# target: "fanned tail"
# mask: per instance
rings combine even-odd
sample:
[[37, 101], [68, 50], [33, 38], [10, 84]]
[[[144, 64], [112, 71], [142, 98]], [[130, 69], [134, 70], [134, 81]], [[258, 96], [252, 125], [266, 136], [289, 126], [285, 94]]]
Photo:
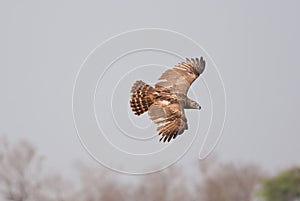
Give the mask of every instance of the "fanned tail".
[[130, 105], [134, 114], [136, 115], [140, 115], [147, 111], [148, 111], [148, 109], [153, 103], [152, 95], [155, 90], [154, 88], [144, 82], [140, 80], [134, 83], [131, 89], [131, 94]]

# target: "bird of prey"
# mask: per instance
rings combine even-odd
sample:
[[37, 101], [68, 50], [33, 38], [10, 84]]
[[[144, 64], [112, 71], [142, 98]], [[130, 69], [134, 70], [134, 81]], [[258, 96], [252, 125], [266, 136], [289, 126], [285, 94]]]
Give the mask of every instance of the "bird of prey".
[[188, 90], [191, 85], [203, 72], [205, 68], [205, 61], [202, 56], [201, 58], [192, 58], [177, 64], [175, 67], [164, 72], [159, 79], [158, 83], [153, 87], [140, 80], [136, 81], [131, 88], [131, 92], [130, 105], [132, 110], [135, 115], [140, 115], [148, 111], [149, 118], [157, 125], [157, 131], [161, 136], [160, 141], [165, 142], [175, 138], [189, 128], [185, 114], [184, 109], [201, 109], [201, 106], [195, 101], [187, 97]]

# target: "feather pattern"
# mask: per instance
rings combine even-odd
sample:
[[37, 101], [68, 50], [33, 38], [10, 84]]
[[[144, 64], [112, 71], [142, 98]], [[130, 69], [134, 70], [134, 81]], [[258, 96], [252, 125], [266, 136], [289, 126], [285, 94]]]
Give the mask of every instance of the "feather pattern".
[[196, 78], [204, 71], [205, 67], [205, 62], [201, 56], [200, 61], [198, 58], [194, 59], [186, 59], [186, 61], [178, 64], [172, 69], [170, 69], [164, 72], [158, 80], [162, 80], [156, 84], [155, 87], [160, 88], [164, 88], [169, 89], [172, 93], [183, 94], [187, 94], [189, 88]]
[[178, 135], [182, 134], [184, 130], [188, 128], [187, 123], [187, 122], [183, 108], [179, 103], [177, 100], [168, 101], [167, 103], [161, 103], [164, 101], [160, 100], [154, 103], [149, 109], [148, 113], [151, 120], [158, 125], [157, 130], [160, 136], [162, 137], [159, 139], [164, 141], [164, 142], [168, 141], [168, 142], [173, 138], [174, 138]]
[[201, 107], [194, 101], [188, 98], [187, 95], [189, 88], [194, 81], [202, 74], [205, 68], [205, 62], [202, 57], [199, 59], [186, 59], [186, 61], [179, 63], [173, 68], [166, 71], [159, 77], [159, 82], [153, 87], [140, 80], [135, 82], [131, 89], [131, 94], [130, 105], [135, 115], [140, 115], [148, 111], [149, 118], [157, 125], [157, 131], [159, 135], [161, 135], [160, 141], [165, 142], [175, 138], [189, 128], [185, 114], [184, 109], [200, 109]]

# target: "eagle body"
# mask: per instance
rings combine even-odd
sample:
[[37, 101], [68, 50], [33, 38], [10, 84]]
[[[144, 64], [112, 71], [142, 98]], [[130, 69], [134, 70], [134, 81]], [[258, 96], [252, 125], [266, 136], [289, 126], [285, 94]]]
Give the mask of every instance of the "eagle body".
[[194, 81], [205, 69], [205, 62], [201, 56], [200, 61], [198, 58], [194, 59], [188, 59], [184, 62], [179, 63], [175, 67], [164, 72], [159, 79], [159, 82], [153, 87], [140, 80], [136, 81], [133, 85], [130, 92], [131, 92], [130, 105], [134, 114], [138, 116], [148, 111], [149, 118], [157, 125], [157, 131], [161, 136], [160, 141], [168, 142], [184, 132], [188, 127], [187, 120], [183, 109], [201, 109], [200, 105], [187, 97], [187, 93], [190, 86]]

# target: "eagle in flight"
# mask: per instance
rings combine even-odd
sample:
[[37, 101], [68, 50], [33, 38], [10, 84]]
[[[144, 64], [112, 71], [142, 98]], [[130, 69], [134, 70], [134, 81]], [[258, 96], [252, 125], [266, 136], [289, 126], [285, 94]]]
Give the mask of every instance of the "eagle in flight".
[[159, 82], [153, 87], [140, 80], [134, 83], [131, 89], [131, 94], [130, 105], [134, 114], [138, 116], [148, 111], [149, 118], [157, 125], [157, 131], [161, 136], [160, 141], [163, 140], [163, 142], [169, 141], [184, 132], [188, 127], [187, 120], [185, 114], [184, 109], [201, 109], [201, 106], [195, 101], [187, 97], [188, 90], [191, 85], [203, 72], [205, 68], [205, 61], [202, 56], [201, 58], [192, 58], [178, 64], [175, 67], [164, 72], [159, 79]]

